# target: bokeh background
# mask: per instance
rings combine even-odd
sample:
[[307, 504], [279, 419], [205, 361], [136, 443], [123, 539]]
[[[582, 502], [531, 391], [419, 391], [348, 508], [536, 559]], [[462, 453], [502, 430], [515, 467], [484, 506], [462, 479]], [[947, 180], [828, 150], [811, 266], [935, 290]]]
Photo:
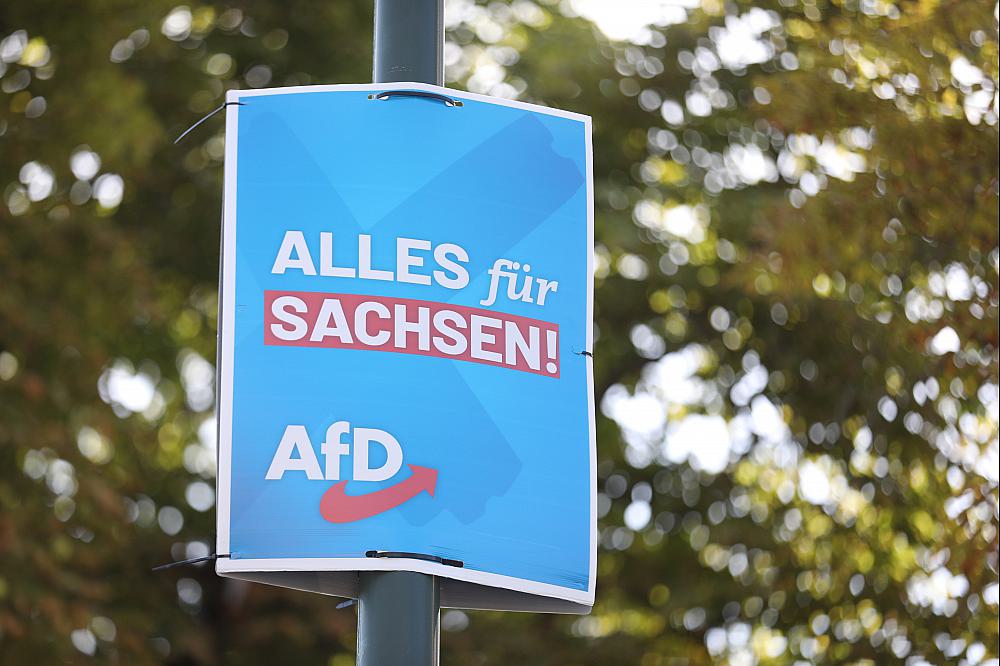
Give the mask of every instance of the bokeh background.
[[[444, 611], [443, 664], [733, 664], [998, 664], [998, 4], [979, 0], [583, 0], [447, 1], [447, 80], [454, 87], [592, 114], [595, 136], [600, 557], [597, 604], [589, 617]], [[371, 80], [371, 0], [239, 1], [181, 5], [175, 0], [7, 0], [0, 4], [0, 664], [353, 664], [356, 617], [329, 598], [218, 579], [209, 566], [150, 573], [153, 564], [210, 553], [214, 537], [214, 372], [223, 122], [213, 118], [176, 147], [171, 140], [223, 100], [225, 89]]]

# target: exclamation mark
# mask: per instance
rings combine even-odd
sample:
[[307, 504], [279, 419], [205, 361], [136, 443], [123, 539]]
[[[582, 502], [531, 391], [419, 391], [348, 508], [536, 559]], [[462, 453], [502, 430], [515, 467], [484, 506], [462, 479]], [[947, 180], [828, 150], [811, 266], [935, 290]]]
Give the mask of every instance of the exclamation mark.
[[558, 352], [558, 338], [557, 331], [553, 330], [546, 330], [546, 356], [550, 359], [546, 364], [546, 370], [551, 374], [558, 374], [558, 365], [556, 361]]

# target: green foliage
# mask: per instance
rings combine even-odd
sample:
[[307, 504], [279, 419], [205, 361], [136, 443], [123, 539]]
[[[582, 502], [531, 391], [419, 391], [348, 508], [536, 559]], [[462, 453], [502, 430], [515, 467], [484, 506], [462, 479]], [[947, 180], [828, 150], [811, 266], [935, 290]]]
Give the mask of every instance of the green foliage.
[[[443, 663], [618, 664], [997, 663], [998, 651], [998, 48], [995, 6], [976, 0], [719, 2], [671, 4], [615, 41], [602, 32], [654, 3], [479, 3], [449, 0], [448, 76], [454, 86], [572, 109], [594, 116], [597, 231], [596, 381], [602, 414], [599, 420], [600, 557], [597, 606], [588, 617], [444, 612]], [[150, 565], [206, 552], [213, 542], [214, 435], [211, 416], [222, 148], [221, 121], [211, 121], [176, 147], [171, 140], [234, 87], [368, 81], [372, 5], [359, 1], [175, 5], [168, 3], [13, 1], [0, 6], [0, 618], [0, 663], [352, 663], [355, 617], [326, 598], [219, 579], [207, 567], [150, 574]]]

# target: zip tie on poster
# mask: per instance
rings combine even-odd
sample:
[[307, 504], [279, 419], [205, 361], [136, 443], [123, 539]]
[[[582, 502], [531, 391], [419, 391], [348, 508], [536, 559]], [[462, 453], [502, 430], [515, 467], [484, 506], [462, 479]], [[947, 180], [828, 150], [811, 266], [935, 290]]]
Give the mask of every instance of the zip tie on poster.
[[384, 101], [396, 97], [403, 97], [427, 99], [441, 102], [448, 107], [460, 107], [465, 106], [463, 102], [439, 93], [416, 90], [392, 90], [369, 95], [368, 99], [373, 100]]
[[418, 553], [394, 551], [388, 551], [368, 550], [364, 555], [369, 558], [386, 558], [393, 559], [397, 558], [404, 559], [414, 559], [436, 563], [459, 568], [464, 567], [464, 562], [460, 560], [439, 557], [437, 556]]
[[231, 558], [231, 554], [219, 554], [213, 553], [207, 556], [198, 557], [169, 563], [156, 566], [151, 569], [155, 572], [181, 566], [194, 565], [210, 561], [214, 561], [218, 559]]
[[[414, 559], [458, 567], [464, 567], [464, 562], [458, 560], [443, 558], [436, 556], [416, 553], [393, 551], [386, 551], [368, 550], [364, 555], [369, 558], [387, 558]], [[335, 609], [344, 609], [353, 606], [359, 602], [355, 599], [346, 599], [336, 605]]]
[[584, 351], [574, 352], [574, 354], [584, 356], [593, 359], [594, 356], [592, 352], [584, 350]]
[[224, 103], [210, 112], [192, 125], [186, 130], [174, 141], [174, 145], [178, 144], [182, 139], [203, 123], [224, 109], [228, 106], [234, 105], [238, 106], [245, 105], [245, 103], [236, 101], [223, 102]]

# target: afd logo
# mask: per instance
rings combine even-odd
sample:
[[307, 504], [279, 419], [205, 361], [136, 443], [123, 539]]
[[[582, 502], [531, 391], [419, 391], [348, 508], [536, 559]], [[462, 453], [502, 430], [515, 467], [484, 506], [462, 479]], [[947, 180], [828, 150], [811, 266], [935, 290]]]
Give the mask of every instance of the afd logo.
[[[385, 430], [361, 427], [352, 428], [349, 421], [337, 421], [327, 428], [325, 438], [320, 447], [320, 454], [324, 459], [322, 466], [304, 425], [287, 425], [265, 476], [266, 480], [281, 480], [286, 472], [304, 472], [309, 480], [337, 481], [321, 497], [320, 512], [325, 520], [336, 523], [354, 522], [382, 513], [402, 504], [423, 491], [434, 496], [438, 472], [434, 469], [410, 464], [411, 475], [398, 483], [376, 491], [359, 495], [347, 495], [346, 490], [347, 481], [378, 482], [388, 480], [398, 473], [403, 463], [403, 450], [397, 439]], [[381, 446], [385, 453], [385, 461], [377, 467], [371, 467], [371, 445]], [[341, 457], [352, 454], [352, 479], [341, 479]]]

